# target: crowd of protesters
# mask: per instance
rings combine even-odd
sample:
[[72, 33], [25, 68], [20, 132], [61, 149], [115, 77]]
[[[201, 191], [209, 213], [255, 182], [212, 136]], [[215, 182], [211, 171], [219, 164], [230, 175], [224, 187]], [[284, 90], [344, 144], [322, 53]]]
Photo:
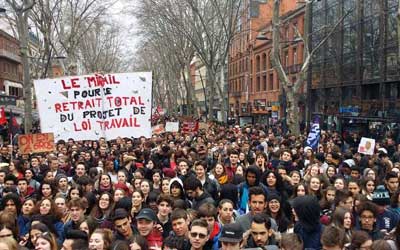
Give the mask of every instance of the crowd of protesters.
[[0, 148], [0, 249], [85, 250], [129, 249], [134, 250], [162, 249], [195, 250], [234, 250], [250, 248], [297, 250], [295, 249], [400, 249], [400, 192], [399, 187], [400, 165], [400, 153], [399, 130], [390, 130], [378, 141], [373, 155], [362, 155], [356, 151], [361, 138], [356, 134], [350, 134], [343, 138], [338, 132], [322, 131], [318, 148], [313, 149], [305, 145], [306, 135], [283, 134], [279, 127], [269, 128], [261, 126], [244, 127], [209, 124], [209, 128], [190, 135], [167, 133], [146, 138], [119, 138], [109, 141], [102, 138], [96, 141], [58, 141], [55, 152], [27, 155], [21, 155], [17, 146], [5, 145]]

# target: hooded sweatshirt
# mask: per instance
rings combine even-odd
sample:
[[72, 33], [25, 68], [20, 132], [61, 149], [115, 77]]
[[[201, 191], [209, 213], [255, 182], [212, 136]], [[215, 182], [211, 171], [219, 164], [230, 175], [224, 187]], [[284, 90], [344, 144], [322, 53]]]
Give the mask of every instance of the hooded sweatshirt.
[[171, 179], [169, 183], [169, 189], [171, 193], [171, 187], [173, 183], [178, 183], [181, 190], [181, 199], [185, 199], [184, 194], [184, 192], [183, 183], [181, 179], [177, 177], [176, 177], [172, 179]]
[[298, 220], [295, 224], [294, 228], [294, 232], [299, 235], [302, 239], [304, 243], [304, 248], [318, 249], [322, 249], [322, 246], [320, 242], [321, 235], [323, 230], [323, 226], [320, 222], [320, 207], [318, 201], [316, 197], [307, 195], [308, 196], [296, 197], [293, 201], [292, 206], [296, 213]]
[[[266, 192], [266, 187], [262, 184], [260, 182], [261, 173], [260, 169], [256, 166], [251, 166], [246, 169], [245, 174], [245, 181], [241, 183], [238, 185], [239, 199], [239, 210], [241, 214], [244, 214], [248, 212], [248, 202], [250, 197], [249, 196], [249, 188], [253, 186], [261, 186]], [[251, 173], [255, 174], [256, 179], [254, 185], [251, 185], [248, 183], [247, 176], [250, 172]]]

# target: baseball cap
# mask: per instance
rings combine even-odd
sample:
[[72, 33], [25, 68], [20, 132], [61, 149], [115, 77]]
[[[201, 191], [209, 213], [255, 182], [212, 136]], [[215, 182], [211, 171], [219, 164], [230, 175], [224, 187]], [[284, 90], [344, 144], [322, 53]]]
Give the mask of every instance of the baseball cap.
[[243, 231], [241, 227], [238, 223], [234, 223], [230, 224], [227, 224], [223, 226], [220, 238], [218, 239], [222, 242], [238, 243], [242, 241], [243, 237]]
[[145, 209], [142, 209], [136, 217], [137, 221], [139, 219], [145, 219], [151, 221], [157, 221], [157, 217], [155, 213], [152, 209], [148, 208], [143, 208]]

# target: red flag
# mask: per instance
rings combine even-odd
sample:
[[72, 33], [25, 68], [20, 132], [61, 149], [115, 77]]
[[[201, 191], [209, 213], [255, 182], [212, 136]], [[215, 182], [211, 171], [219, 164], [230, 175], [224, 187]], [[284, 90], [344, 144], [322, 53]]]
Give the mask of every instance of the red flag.
[[19, 132], [20, 128], [20, 126], [17, 121], [16, 118], [13, 113], [11, 109], [10, 112], [10, 117], [9, 121], [10, 120], [8, 125], [9, 129], [9, 133], [13, 136]]
[[7, 123], [7, 121], [4, 108], [3, 106], [1, 109], [0, 107], [0, 125], [2, 125], [6, 123]]

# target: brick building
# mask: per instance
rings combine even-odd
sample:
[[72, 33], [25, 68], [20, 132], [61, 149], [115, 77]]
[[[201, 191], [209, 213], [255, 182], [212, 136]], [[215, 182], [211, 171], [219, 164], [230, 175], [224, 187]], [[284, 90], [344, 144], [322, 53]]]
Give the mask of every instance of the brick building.
[[5, 94], [18, 97], [23, 97], [23, 92], [22, 79], [23, 81], [22, 72], [21, 58], [19, 55], [19, 41], [5, 32], [0, 29], [0, 90], [5, 92]]
[[[272, 4], [268, 1], [254, 1], [248, 0], [243, 6], [241, 17], [237, 33], [232, 43], [229, 53], [229, 66], [228, 70], [229, 88], [229, 117], [234, 118], [242, 124], [247, 123], [266, 123], [275, 121], [284, 117], [285, 113], [286, 98], [279, 83], [278, 77], [271, 65], [270, 54], [272, 46], [272, 34], [271, 30], [272, 12]], [[296, 74], [300, 69], [303, 58], [303, 44], [298, 41], [295, 29], [299, 30], [302, 34], [304, 30], [304, 4], [300, 4], [295, 1], [283, 0], [281, 4], [281, 38], [282, 62], [287, 72], [292, 80], [296, 80]], [[265, 39], [257, 40], [261, 35]], [[304, 107], [306, 103], [302, 102], [300, 105]]]

